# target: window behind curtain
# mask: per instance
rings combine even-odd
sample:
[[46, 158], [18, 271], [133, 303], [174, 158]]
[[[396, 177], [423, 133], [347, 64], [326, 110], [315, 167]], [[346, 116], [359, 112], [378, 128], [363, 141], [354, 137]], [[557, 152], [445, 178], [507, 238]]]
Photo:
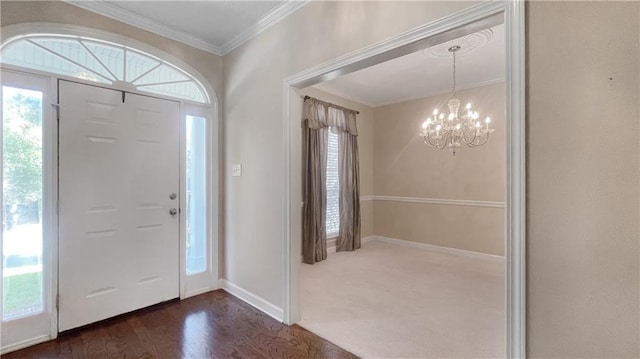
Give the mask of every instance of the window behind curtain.
[[339, 225], [340, 221], [339, 210], [339, 188], [338, 165], [338, 135], [329, 130], [328, 139], [327, 170], [326, 180], [327, 198], [326, 223], [327, 238], [338, 236], [339, 232]]

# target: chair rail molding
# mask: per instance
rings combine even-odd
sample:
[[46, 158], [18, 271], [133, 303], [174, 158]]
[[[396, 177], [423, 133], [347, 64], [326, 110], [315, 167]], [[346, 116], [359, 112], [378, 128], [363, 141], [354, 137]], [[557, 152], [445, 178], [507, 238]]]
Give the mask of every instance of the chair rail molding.
[[433, 198], [411, 197], [387, 196], [370, 196], [368, 197], [361, 197], [361, 201], [369, 200], [378, 201], [385, 201], [409, 203], [444, 205], [479, 207], [492, 208], [505, 208], [505, 202], [491, 201], [470, 200], [450, 199]]
[[[506, 65], [506, 146], [506, 199], [504, 204], [506, 220], [505, 237], [505, 286], [506, 320], [505, 325], [507, 358], [526, 358], [526, 275], [525, 250], [526, 219], [525, 204], [526, 185], [525, 130], [525, 21], [523, 0], [508, 1], [487, 1], [428, 23], [396, 36], [352, 52], [289, 76], [283, 80], [283, 223], [284, 293], [283, 318], [285, 323], [292, 324], [300, 320], [300, 294], [299, 279], [301, 244], [297, 243], [301, 237], [301, 216], [300, 212], [301, 194], [301, 168], [299, 151], [292, 151], [292, 146], [298, 144], [300, 105], [297, 91], [302, 88], [420, 50], [424, 48], [499, 24], [505, 23]], [[367, 200], [371, 195], [360, 199]]]

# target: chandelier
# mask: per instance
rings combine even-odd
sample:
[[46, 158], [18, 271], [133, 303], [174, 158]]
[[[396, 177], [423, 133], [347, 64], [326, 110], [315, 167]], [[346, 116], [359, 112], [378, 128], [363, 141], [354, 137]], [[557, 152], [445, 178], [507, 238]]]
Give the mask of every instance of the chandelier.
[[467, 103], [464, 109], [460, 110], [461, 102], [456, 96], [456, 52], [462, 48], [456, 44], [447, 50], [453, 54], [453, 82], [451, 98], [447, 102], [448, 111], [440, 111], [436, 108], [432, 113], [433, 116], [428, 118], [422, 125], [422, 129], [419, 134], [422, 138], [425, 144], [431, 147], [441, 149], [447, 148], [452, 151], [454, 156], [463, 143], [469, 147], [476, 147], [481, 146], [487, 143], [489, 136], [494, 130], [489, 127], [491, 120], [487, 115], [483, 122], [479, 120], [479, 116], [478, 112], [472, 109], [471, 103]]

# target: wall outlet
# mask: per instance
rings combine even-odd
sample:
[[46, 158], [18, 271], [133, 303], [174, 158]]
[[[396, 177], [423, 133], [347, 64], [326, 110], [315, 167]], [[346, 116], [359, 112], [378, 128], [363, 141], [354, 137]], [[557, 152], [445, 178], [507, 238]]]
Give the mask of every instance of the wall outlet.
[[234, 177], [238, 177], [242, 175], [242, 168], [241, 164], [236, 164], [232, 165], [232, 170], [231, 168], [232, 176]]

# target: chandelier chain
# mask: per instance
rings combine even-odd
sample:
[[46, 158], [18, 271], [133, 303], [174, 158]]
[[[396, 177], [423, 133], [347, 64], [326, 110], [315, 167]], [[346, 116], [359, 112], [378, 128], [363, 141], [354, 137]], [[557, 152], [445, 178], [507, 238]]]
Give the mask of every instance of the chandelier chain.
[[456, 89], [456, 52], [454, 51], [452, 52], [453, 56], [453, 72], [452, 91], [452, 97], [455, 97], [456, 93], [455, 91]]

